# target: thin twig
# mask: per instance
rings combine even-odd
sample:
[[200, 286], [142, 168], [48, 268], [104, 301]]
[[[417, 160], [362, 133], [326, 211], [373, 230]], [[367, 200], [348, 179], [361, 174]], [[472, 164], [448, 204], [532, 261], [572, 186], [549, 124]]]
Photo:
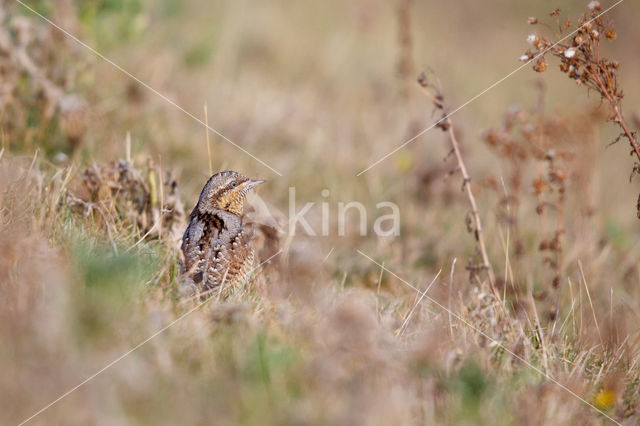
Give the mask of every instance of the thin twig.
[[482, 258], [483, 263], [487, 270], [490, 282], [493, 285], [495, 281], [492, 267], [487, 254], [483, 236], [483, 230], [476, 203], [470, 183], [471, 179], [468, 173], [460, 151], [458, 142], [456, 138], [449, 118], [447, 118], [447, 122], [449, 125], [448, 134], [457, 159], [463, 179], [463, 185], [466, 191], [470, 205], [475, 227], [475, 236], [478, 243]]
[[376, 296], [376, 314], [380, 317], [379, 305], [380, 301], [380, 293], [382, 278], [384, 270], [384, 262], [381, 264], [383, 265], [380, 270], [380, 273], [378, 278]]
[[432, 99], [436, 107], [443, 110], [443, 115], [444, 119], [440, 121], [439, 125], [448, 132], [450, 142], [463, 178], [463, 187], [466, 192], [468, 198], [475, 227], [475, 238], [478, 244], [482, 259], [483, 265], [486, 270], [492, 287], [494, 287], [495, 281], [494, 273], [488, 257], [484, 241], [482, 224], [477, 207], [477, 204], [470, 184], [471, 180], [461, 153], [457, 139], [453, 129], [453, 124], [447, 112], [448, 108], [441, 95], [435, 96], [431, 91], [427, 89], [428, 83], [421, 78], [419, 81], [423, 92]]
[[413, 307], [407, 315], [401, 327], [397, 330], [396, 335], [399, 336], [405, 331], [410, 320], [415, 310], [427, 294], [429, 290], [438, 278], [442, 270], [439, 271], [434, 278], [427, 288], [423, 292], [417, 291], [421, 294], [420, 297]]
[[535, 323], [535, 327], [541, 347], [542, 351], [543, 359], [544, 366], [546, 374], [549, 375], [548, 353], [546, 345], [543, 331], [536, 307], [535, 301], [531, 292], [529, 290], [529, 297], [532, 307], [534, 315]]
[[454, 258], [452, 262], [450, 276], [448, 294], [448, 308], [450, 336], [453, 338], [453, 327], [452, 323], [451, 304], [452, 295], [453, 281], [453, 277], [457, 258]]
[[206, 135], [206, 141], [208, 157], [209, 175], [213, 175], [213, 167], [211, 151], [210, 142], [209, 131], [208, 116], [208, 112], [207, 103], [205, 102], [204, 106], [204, 110], [206, 129], [205, 127]]
[[596, 328], [599, 336], [600, 342], [604, 350], [604, 345], [602, 335], [600, 329], [595, 311], [586, 279], [583, 269], [582, 262], [578, 259], [578, 264], [582, 279], [585, 288], [592, 312], [593, 317]]

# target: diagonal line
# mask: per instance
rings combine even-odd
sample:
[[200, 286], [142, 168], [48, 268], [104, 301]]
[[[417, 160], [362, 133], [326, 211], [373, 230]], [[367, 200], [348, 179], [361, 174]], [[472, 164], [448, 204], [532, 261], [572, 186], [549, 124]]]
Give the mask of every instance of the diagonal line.
[[[621, 425], [620, 423], [577, 394], [567, 387], [559, 382], [549, 375], [540, 369], [536, 367], [497, 341], [481, 330], [471, 324], [462, 317], [447, 308], [434, 299], [430, 296], [425, 294], [425, 296], [428, 300], [441, 308], [476, 332], [488, 339], [494, 344], [502, 349], [544, 377], [586, 404], [616, 424]], [[357, 252], [395, 277], [409, 287], [421, 294], [423, 294], [420, 290], [373, 259], [357, 248]]]
[[[22, 426], [46, 410], [72, 393], [76, 390], [102, 373], [154, 338], [168, 329], [181, 320], [200, 308], [205, 304], [214, 299], [210, 298], [202, 302], [150, 336], [96, 372], [72, 388], [26, 419], [21, 422], [18, 426]], [[281, 250], [270, 257], [249, 271], [250, 274], [257, 269], [281, 253], [283, 251]]]
[[185, 114], [204, 126], [217, 135], [238, 149], [275, 173], [279, 176], [283, 175], [271, 166], [248, 151], [215, 129], [211, 127], [199, 118], [162, 93], [155, 89], [102, 54], [89, 45], [82, 41], [72, 34], [35, 10], [20, 0], [14, 0], [18, 3], [76, 42], [132, 79], [161, 98], [168, 103], [181, 111]]
[[418, 291], [421, 295], [417, 302], [414, 305], [410, 311], [407, 315], [406, 318], [401, 326], [398, 330], [398, 335], [402, 334], [402, 333], [409, 322], [415, 310], [420, 304], [426, 295], [429, 290], [437, 280], [442, 270], [440, 270], [426, 289], [422, 292]]
[[586, 25], [592, 22], [608, 12], [626, 0], [618, 0], [617, 2], [590, 20], [584, 23], [578, 28], [532, 58], [518, 67], [508, 74], [492, 84], [488, 87], [438, 120], [430, 126], [424, 129], [372, 164], [360, 172], [355, 176], [360, 176], [388, 158], [436, 126], [473, 102], [512, 76], [562, 42], [576, 33]]
[[325, 257], [322, 262], [324, 264], [334, 251], [335, 249], [335, 247], [332, 247], [328, 254]]

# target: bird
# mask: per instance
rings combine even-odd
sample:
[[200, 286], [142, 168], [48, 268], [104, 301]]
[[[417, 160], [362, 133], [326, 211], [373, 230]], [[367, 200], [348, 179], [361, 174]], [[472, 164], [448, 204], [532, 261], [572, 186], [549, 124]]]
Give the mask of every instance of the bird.
[[204, 186], [197, 203], [189, 217], [189, 223], [183, 236], [181, 248], [183, 255], [183, 261], [181, 271], [183, 282], [192, 291], [209, 292], [222, 285], [227, 289], [248, 281], [255, 256], [252, 244], [254, 230], [244, 221], [243, 206], [247, 193], [266, 181], [257, 179], [251, 179], [235, 171], [227, 170], [212, 175]]

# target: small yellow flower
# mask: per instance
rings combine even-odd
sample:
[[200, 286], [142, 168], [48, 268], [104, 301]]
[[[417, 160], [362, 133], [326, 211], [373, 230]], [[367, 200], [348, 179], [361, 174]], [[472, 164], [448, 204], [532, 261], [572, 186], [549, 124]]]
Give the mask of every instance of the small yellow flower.
[[407, 173], [413, 168], [414, 164], [413, 156], [405, 150], [403, 150], [396, 154], [394, 161], [394, 166], [395, 164], [396, 169], [403, 173]]
[[607, 389], [603, 389], [594, 396], [594, 404], [598, 409], [603, 410], [608, 410], [614, 407], [616, 400], [616, 394], [613, 390]]

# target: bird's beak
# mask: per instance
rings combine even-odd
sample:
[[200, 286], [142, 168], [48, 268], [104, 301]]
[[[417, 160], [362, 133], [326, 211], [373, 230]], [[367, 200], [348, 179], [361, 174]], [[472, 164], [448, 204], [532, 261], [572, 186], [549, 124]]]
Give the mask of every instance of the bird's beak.
[[255, 180], [251, 179], [247, 181], [244, 184], [245, 189], [250, 190], [263, 183], [267, 181], [265, 180]]

